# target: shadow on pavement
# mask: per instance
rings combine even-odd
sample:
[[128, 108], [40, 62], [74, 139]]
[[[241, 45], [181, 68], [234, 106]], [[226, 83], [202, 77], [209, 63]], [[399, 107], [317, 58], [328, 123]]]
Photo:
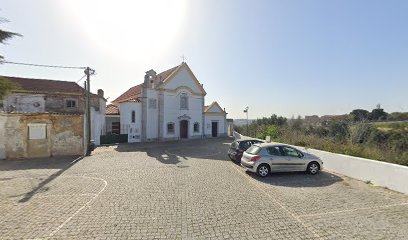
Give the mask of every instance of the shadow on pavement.
[[55, 179], [63, 173], [70, 168], [76, 163], [84, 157], [58, 157], [56, 158], [36, 159], [14, 160], [2, 160], [0, 166], [0, 172], [3, 171], [29, 170], [34, 169], [59, 169], [59, 170], [47, 177], [29, 192], [25, 193], [23, 197], [17, 202], [22, 203], [29, 201], [36, 193], [44, 190], [46, 185]]
[[119, 152], [143, 152], [147, 154], [147, 156], [154, 158], [164, 164], [177, 164], [184, 160], [188, 160], [190, 158], [195, 158], [213, 160], [221, 160], [225, 161], [228, 160], [227, 153], [229, 145], [232, 141], [230, 138], [216, 138], [212, 139], [184, 140], [168, 142], [137, 143], [131, 144], [132, 143], [118, 144], [115, 150]]
[[115, 151], [122, 152], [138, 152], [145, 153], [150, 157], [154, 158], [160, 162], [164, 164], [177, 164], [181, 162], [179, 156], [174, 155], [166, 153], [166, 149], [162, 146], [161, 146], [156, 143], [151, 143], [151, 145], [143, 144], [138, 145], [140, 144], [122, 143], [124, 144], [118, 144], [116, 148], [115, 147]]
[[254, 173], [246, 171], [246, 173], [251, 177], [263, 183], [272, 185], [276, 186], [293, 187], [320, 187], [329, 186], [338, 182], [344, 181], [342, 178], [331, 173], [326, 172], [322, 171], [315, 175], [310, 174], [305, 172], [299, 172], [277, 173], [272, 173], [268, 176], [264, 178], [259, 177]]
[[75, 160], [76, 160], [81, 157], [79, 156], [71, 156], [67, 157], [63, 157], [43, 158], [28, 159], [20, 160], [0, 160], [0, 171], [12, 171], [18, 170], [41, 169], [61, 169], [69, 165]]

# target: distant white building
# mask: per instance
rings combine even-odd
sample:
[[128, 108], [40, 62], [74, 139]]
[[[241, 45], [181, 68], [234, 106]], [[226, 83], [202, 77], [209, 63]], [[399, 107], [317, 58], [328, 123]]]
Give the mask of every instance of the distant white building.
[[226, 112], [220, 106], [216, 101], [205, 107], [205, 98], [206, 92], [187, 64], [184, 62], [177, 66], [158, 74], [153, 70], [147, 71], [145, 76], [144, 83], [132, 87], [107, 106], [106, 113], [106, 121], [108, 132], [115, 134], [128, 134], [128, 142], [139, 142], [159, 140], [160, 141], [184, 139], [191, 139], [207, 137], [215, 137], [226, 136], [227, 130]]

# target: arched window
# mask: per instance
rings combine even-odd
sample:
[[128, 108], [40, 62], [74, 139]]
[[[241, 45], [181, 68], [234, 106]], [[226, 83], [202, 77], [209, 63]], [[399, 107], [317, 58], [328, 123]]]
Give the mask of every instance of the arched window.
[[193, 126], [193, 129], [195, 133], [198, 133], [199, 131], [199, 123], [197, 122], [195, 122]]
[[180, 96], [180, 109], [188, 109], [188, 95], [186, 93], [182, 93]]
[[132, 111], [131, 116], [131, 122], [134, 123], [135, 123], [135, 111]]

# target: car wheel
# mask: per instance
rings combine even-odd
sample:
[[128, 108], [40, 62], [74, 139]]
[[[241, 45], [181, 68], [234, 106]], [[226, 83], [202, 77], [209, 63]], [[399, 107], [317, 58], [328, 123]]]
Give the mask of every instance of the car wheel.
[[312, 162], [308, 164], [307, 170], [310, 174], [314, 175], [318, 173], [320, 169], [320, 165], [316, 162]]
[[243, 155], [239, 155], [235, 157], [237, 158], [234, 160], [235, 163], [240, 164], [242, 156]]
[[270, 172], [270, 167], [266, 164], [262, 164], [258, 166], [257, 171], [258, 176], [262, 177], [266, 177]]

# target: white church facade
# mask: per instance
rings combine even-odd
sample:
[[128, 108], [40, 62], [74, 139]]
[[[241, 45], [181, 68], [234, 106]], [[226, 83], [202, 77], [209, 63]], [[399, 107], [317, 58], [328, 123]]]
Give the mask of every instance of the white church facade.
[[128, 134], [128, 142], [164, 141], [168, 140], [189, 139], [226, 136], [227, 128], [226, 112], [220, 106], [216, 101], [205, 107], [205, 100], [206, 92], [187, 64], [184, 62], [179, 65], [158, 74], [153, 70], [147, 71], [143, 83], [135, 86], [129, 89], [107, 106], [106, 113], [106, 123], [112, 134]]

